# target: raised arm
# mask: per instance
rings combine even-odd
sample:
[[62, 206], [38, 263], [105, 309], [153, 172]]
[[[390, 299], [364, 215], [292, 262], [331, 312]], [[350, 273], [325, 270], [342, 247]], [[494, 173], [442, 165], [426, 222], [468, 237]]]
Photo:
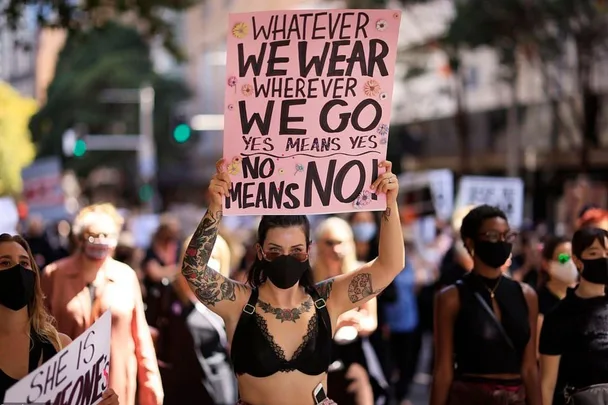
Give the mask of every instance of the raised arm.
[[217, 238], [219, 224], [222, 217], [222, 199], [227, 196], [230, 185], [230, 180], [227, 173], [223, 169], [223, 159], [217, 165], [218, 171], [211, 181], [209, 188], [211, 203], [207, 211], [197, 228], [186, 250], [182, 266], [182, 272], [192, 290], [198, 299], [212, 311], [216, 313], [226, 321], [233, 317], [238, 317], [249, 296], [248, 288], [243, 285], [225, 277], [207, 265]]
[[379, 253], [376, 259], [364, 265], [356, 271], [327, 280], [317, 285], [320, 295], [326, 299], [328, 308], [332, 317], [336, 317], [345, 312], [359, 306], [373, 298], [389, 285], [405, 266], [405, 255], [402, 231], [398, 213], [397, 199], [398, 191], [398, 179], [392, 172], [392, 162], [385, 161], [379, 165], [387, 170], [370, 186], [375, 193], [385, 193], [387, 200], [387, 208], [384, 212], [380, 229], [379, 248]]

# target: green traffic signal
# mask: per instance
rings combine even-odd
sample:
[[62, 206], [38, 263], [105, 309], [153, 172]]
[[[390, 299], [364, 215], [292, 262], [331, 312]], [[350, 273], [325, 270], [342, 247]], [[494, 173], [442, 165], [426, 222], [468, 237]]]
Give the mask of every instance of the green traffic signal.
[[141, 201], [146, 202], [150, 201], [153, 197], [154, 195], [154, 191], [151, 185], [147, 184], [145, 184], [140, 187], [139, 192], [139, 196]]
[[86, 153], [87, 147], [86, 143], [83, 139], [78, 139], [75, 144], [73, 150], [73, 155], [77, 157], [81, 157]]
[[180, 143], [184, 143], [185, 142], [190, 138], [191, 134], [191, 129], [188, 125], [184, 124], [179, 124], [174, 130], [173, 136], [176, 142]]

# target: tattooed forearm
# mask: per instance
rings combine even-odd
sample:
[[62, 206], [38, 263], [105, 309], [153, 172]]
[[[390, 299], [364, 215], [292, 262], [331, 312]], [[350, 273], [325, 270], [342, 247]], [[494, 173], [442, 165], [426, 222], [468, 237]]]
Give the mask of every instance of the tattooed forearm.
[[319, 283], [315, 286], [316, 289], [320, 297], [325, 300], [328, 300], [331, 293], [333, 287], [334, 279], [332, 278]]
[[352, 303], [356, 303], [370, 296], [379, 294], [383, 289], [374, 290], [372, 286], [372, 277], [370, 273], [361, 273], [354, 276], [350, 283], [348, 287], [348, 296], [351, 302]]
[[195, 232], [186, 250], [182, 266], [182, 273], [190, 284], [198, 299], [206, 305], [213, 306], [217, 303], [224, 300], [232, 301], [236, 301], [235, 288], [235, 283], [225, 278], [221, 274], [206, 266], [209, 260], [218, 234], [218, 228], [222, 213], [221, 211], [213, 212], [207, 211]]
[[391, 208], [389, 207], [388, 206], [384, 212], [383, 212], [382, 216], [385, 221], [388, 221], [390, 217], [391, 213]]

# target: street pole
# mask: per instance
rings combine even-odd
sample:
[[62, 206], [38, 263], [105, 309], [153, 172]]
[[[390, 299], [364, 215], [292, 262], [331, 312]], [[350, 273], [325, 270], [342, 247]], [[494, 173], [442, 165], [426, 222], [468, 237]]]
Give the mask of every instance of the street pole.
[[149, 86], [145, 86], [139, 92], [140, 130], [138, 154], [138, 162], [139, 170], [142, 182], [150, 186], [154, 192], [153, 197], [148, 203], [150, 211], [154, 212], [158, 202], [157, 187], [156, 181], [157, 165], [156, 159], [157, 157], [154, 136], [154, 121], [155, 93], [153, 88]]
[[[109, 135], [105, 134], [93, 135], [89, 134], [79, 137], [85, 141], [88, 151], [125, 151], [129, 150], [137, 152], [137, 156], [139, 177], [142, 184], [150, 186], [153, 192], [153, 198], [147, 202], [147, 208], [154, 213], [160, 205], [157, 189], [157, 154], [154, 136], [154, 122], [155, 92], [151, 86], [147, 85], [139, 89], [108, 89], [102, 92], [100, 99], [104, 103], [129, 104], [139, 104], [139, 134], [129, 135]], [[63, 134], [63, 151], [66, 156], [71, 155], [78, 136], [74, 130], [70, 129]]]

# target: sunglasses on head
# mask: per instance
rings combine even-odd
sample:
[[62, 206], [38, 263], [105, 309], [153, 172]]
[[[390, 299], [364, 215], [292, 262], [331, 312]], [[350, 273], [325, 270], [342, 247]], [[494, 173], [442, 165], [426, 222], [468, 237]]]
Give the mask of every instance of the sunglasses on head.
[[[262, 255], [265, 260], [271, 262], [284, 255], [280, 252], [263, 252], [262, 250]], [[294, 252], [289, 254], [289, 256], [293, 257], [295, 259], [300, 262], [304, 262], [308, 260], [309, 256], [307, 252]]]

